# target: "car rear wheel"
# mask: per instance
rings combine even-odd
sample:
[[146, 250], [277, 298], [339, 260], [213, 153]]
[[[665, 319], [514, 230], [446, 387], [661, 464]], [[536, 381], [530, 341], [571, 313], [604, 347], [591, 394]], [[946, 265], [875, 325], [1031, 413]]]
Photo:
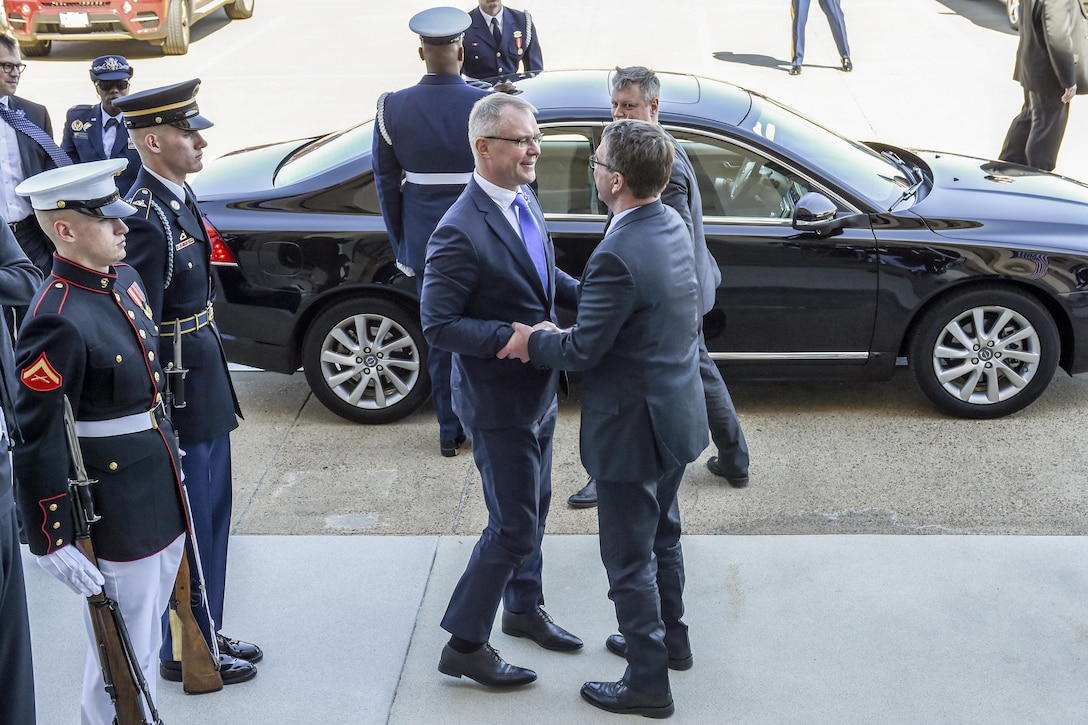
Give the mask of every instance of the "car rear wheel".
[[235, 2], [226, 5], [224, 9], [228, 17], [232, 19], [247, 19], [253, 16], [255, 0], [235, 0]]
[[1033, 402], [1046, 388], [1056, 369], [1060, 350], [1057, 328], [1049, 312], [1030, 295], [1013, 289], [989, 286], [951, 294], [927, 312], [920, 320], [910, 343], [909, 361], [915, 377], [924, 394], [942, 411], [963, 418], [985, 419], [1001, 417], [1021, 410]]
[[167, 11], [166, 36], [162, 46], [164, 55], [183, 55], [187, 53], [190, 42], [190, 20], [188, 0], [171, 0]]
[[47, 56], [51, 52], [52, 40], [37, 40], [31, 42], [19, 43], [19, 48], [22, 56], [27, 57], [42, 57]]
[[387, 423], [401, 419], [416, 410], [430, 394], [430, 382], [426, 367], [426, 345], [417, 315], [395, 304], [384, 300], [361, 298], [338, 303], [319, 315], [309, 327], [303, 343], [303, 366], [307, 380], [316, 397], [330, 410], [343, 418], [361, 423]]

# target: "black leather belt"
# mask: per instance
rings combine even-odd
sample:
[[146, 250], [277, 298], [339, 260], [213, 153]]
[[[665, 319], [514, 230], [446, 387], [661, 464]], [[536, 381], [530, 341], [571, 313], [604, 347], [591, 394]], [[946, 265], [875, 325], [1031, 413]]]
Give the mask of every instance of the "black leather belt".
[[8, 226], [13, 234], [17, 233], [19, 227], [23, 225], [28, 223], [31, 218], [33, 218], [33, 214], [23, 219], [13, 222], [8, 222]]

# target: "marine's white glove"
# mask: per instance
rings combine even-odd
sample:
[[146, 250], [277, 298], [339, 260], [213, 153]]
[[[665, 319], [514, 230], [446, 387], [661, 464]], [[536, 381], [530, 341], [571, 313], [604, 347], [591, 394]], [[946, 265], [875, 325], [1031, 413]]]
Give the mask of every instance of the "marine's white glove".
[[104, 578], [101, 572], [73, 545], [67, 545], [54, 552], [38, 557], [38, 565], [77, 593], [87, 597], [97, 594], [103, 590]]

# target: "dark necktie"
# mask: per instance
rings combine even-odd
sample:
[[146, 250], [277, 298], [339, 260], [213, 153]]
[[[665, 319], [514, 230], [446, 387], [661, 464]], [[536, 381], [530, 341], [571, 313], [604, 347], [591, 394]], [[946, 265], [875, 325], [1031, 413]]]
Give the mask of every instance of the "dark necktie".
[[523, 194], [517, 193], [512, 205], [515, 210], [523, 241], [532, 260], [544, 289], [548, 290], [548, 277], [547, 264], [542, 234], [534, 216]]
[[15, 112], [0, 103], [0, 117], [16, 130], [33, 140], [49, 155], [55, 166], [59, 167], [71, 165], [72, 161], [67, 155], [46, 132], [20, 114]]
[[491, 18], [491, 29], [496, 45], [497, 46], [501, 46], [502, 35], [496, 18]]
[[114, 118], [111, 118], [106, 121], [105, 126], [105, 130], [109, 131], [111, 129], [119, 127], [120, 123], [118, 119]]

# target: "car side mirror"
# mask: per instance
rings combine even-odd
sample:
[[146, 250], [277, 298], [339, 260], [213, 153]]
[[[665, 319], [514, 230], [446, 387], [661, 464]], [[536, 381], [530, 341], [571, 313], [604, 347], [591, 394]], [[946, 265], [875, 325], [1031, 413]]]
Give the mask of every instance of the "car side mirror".
[[843, 220], [835, 218], [839, 210], [832, 201], [822, 194], [815, 192], [808, 192], [799, 199], [794, 208], [792, 218], [792, 227], [798, 231], [817, 234], [821, 236], [829, 236], [840, 231], [843, 226]]

